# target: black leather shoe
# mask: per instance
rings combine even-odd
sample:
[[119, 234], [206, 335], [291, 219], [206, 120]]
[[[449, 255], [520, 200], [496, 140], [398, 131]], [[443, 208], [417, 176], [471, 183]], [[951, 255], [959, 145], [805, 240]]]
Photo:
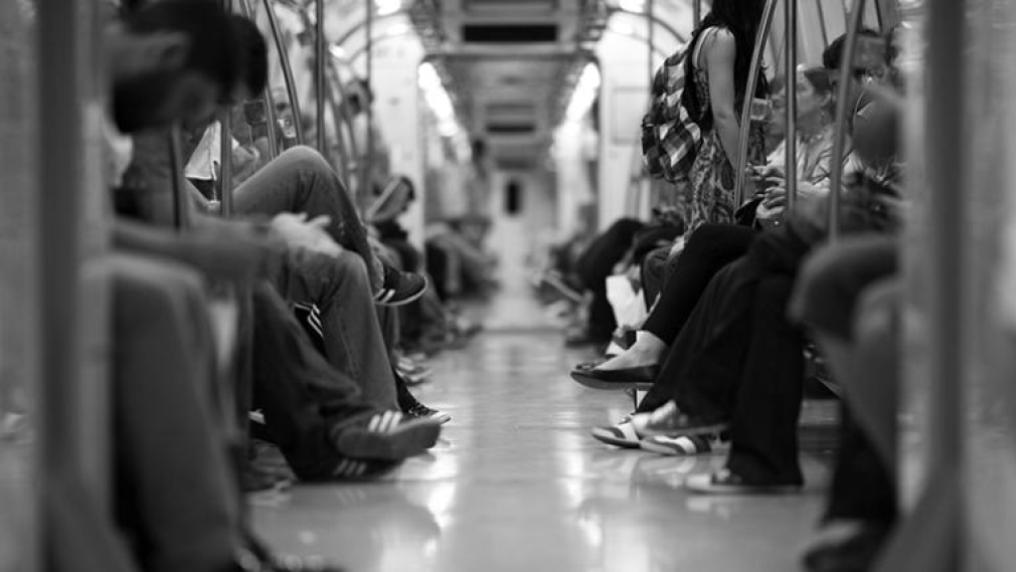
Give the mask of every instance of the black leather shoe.
[[660, 367], [657, 365], [611, 370], [584, 369], [576, 368], [571, 373], [571, 377], [581, 385], [597, 389], [626, 389], [630, 388], [643, 389], [651, 387], [658, 375]]

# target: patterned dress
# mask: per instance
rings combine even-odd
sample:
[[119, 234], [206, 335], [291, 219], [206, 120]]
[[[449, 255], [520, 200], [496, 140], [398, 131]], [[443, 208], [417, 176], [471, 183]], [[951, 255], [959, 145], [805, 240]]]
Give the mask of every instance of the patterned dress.
[[[689, 173], [690, 185], [690, 203], [687, 208], [690, 214], [686, 236], [704, 223], [733, 223], [735, 210], [740, 206], [735, 204], [735, 170], [728, 160], [715, 127], [703, 131], [701, 145]], [[703, 66], [699, 66], [697, 57], [693, 64], [693, 86], [706, 114], [711, 112], [709, 105], [709, 85], [707, 71]], [[764, 133], [760, 125], [753, 124], [750, 134], [748, 156], [750, 164], [764, 164]], [[703, 32], [700, 37], [704, 40], [715, 27]], [[735, 110], [741, 109], [741, 105], [735, 104]], [[701, 55], [696, 48], [696, 56]]]

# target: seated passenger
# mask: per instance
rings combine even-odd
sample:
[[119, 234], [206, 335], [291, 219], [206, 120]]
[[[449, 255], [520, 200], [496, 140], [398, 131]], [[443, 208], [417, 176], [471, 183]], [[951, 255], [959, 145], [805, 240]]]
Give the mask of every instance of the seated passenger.
[[[691, 234], [671, 251], [666, 271], [667, 280], [675, 274], [689, 275], [673, 284], [666, 284], [654, 306], [642, 332], [638, 333], [634, 344], [627, 352], [606, 363], [596, 362], [579, 365], [576, 369], [618, 370], [631, 369], [617, 374], [618, 378], [627, 376], [630, 381], [645, 381], [652, 372], [649, 368], [658, 363], [664, 350], [679, 330], [709, 278], [722, 267], [744, 253], [750, 241], [750, 233], [724, 225], [711, 228], [698, 236]], [[855, 117], [863, 118], [872, 97], [863, 87], [865, 78], [886, 75], [876, 69], [857, 70], [848, 92], [848, 101], [852, 101], [851, 128]], [[823, 53], [824, 66], [830, 73], [828, 79], [834, 94], [839, 80], [835, 71], [841, 60], [845, 34], [833, 41]], [[770, 153], [770, 162], [781, 165], [784, 161], [783, 144]], [[781, 110], [783, 98], [778, 95], [781, 81], [776, 83], [773, 111]], [[769, 221], [778, 221], [779, 210], [770, 211]], [[664, 274], [658, 269], [645, 268], [643, 274]], [[860, 34], [870, 37], [878, 37], [876, 32], [865, 29]], [[660, 265], [658, 256], [648, 260], [652, 264]], [[774, 124], [772, 131], [781, 132], [783, 128]], [[685, 247], [689, 250], [687, 256], [680, 256]], [[777, 124], [783, 115], [774, 115]], [[753, 214], [767, 211], [764, 206]], [[802, 150], [800, 142], [797, 147], [799, 154]], [[868, 64], [879, 67], [877, 62]]]
[[[111, 267], [114, 279], [114, 342], [120, 350], [114, 359], [115, 422], [124, 429], [115, 433], [124, 442], [119, 444], [120, 492], [136, 496], [123, 499], [125, 525], [137, 541], [138, 556], [150, 570], [324, 570], [323, 566], [276, 562], [250, 541], [236, 520], [235, 498], [214, 408], [206, 398], [214, 392], [207, 374], [213, 370], [203, 286], [190, 270], [140, 255], [118, 257]], [[132, 129], [158, 127], [175, 120], [201, 117], [201, 111], [213, 109], [215, 99], [233, 87], [229, 26], [216, 3], [191, 0], [168, 0], [141, 11], [123, 26], [112, 25], [107, 34], [114, 98], [111, 115]], [[363, 401], [353, 383], [340, 384], [326, 365], [302, 383], [294, 383], [288, 375], [273, 377], [270, 369], [263, 367], [260, 390], [302, 393], [306, 404], [287, 411], [304, 428], [322, 427], [317, 439], [302, 439], [300, 444], [319, 443], [319, 451], [308, 450], [311, 468], [296, 465], [306, 474], [360, 477], [432, 445], [440, 426], [429, 420], [406, 422], [397, 411], [380, 412]], [[220, 244], [143, 227], [118, 224], [117, 242], [164, 257], [195, 260], [215, 277], [244, 280], [258, 274], [266, 252], [249, 243]], [[300, 347], [302, 335], [284, 304], [271, 290], [254, 298], [262, 316], [274, 314], [290, 321], [290, 328], [270, 326], [272, 337], [295, 331], [282, 354]], [[205, 258], [192, 256], [195, 247], [221, 256], [214, 264], [204, 264]], [[187, 50], [183, 60], [161, 58], [166, 49]], [[322, 389], [310, 394], [311, 382], [327, 379], [328, 401]], [[179, 500], [200, 493], [197, 510]], [[129, 150], [129, 145], [110, 144], [115, 156]], [[187, 455], [174, 462], [167, 449]], [[179, 478], [166, 486], [166, 474], [179, 474]], [[175, 439], [169, 448], [162, 440], [171, 433]], [[158, 76], [158, 90], [145, 83]], [[175, 107], [180, 100], [198, 105]], [[183, 430], [176, 424], [190, 418]], [[276, 408], [284, 401], [273, 397]]]
[[[597, 430], [597, 437], [620, 444], [635, 444], [643, 436], [642, 447], [672, 454], [693, 454], [711, 449], [711, 437], [728, 430], [733, 444], [726, 469], [703, 480], [694, 478], [686, 482], [690, 489], [706, 492], [765, 492], [786, 490], [800, 486], [802, 478], [797, 461], [796, 424], [800, 404], [803, 361], [800, 334], [785, 321], [784, 311], [801, 258], [820, 237], [826, 220], [822, 209], [808, 208], [821, 202], [804, 203], [798, 215], [787, 219], [787, 223], [752, 240], [746, 255], [726, 266], [710, 280], [675, 341], [660, 375], [637, 411], [646, 413], [618, 426]], [[844, 231], [858, 231], [876, 225], [865, 189], [852, 187], [861, 200], [845, 205], [841, 226]], [[800, 83], [805, 84], [799, 98], [815, 88], [813, 78]], [[798, 101], [802, 111], [812, 106], [806, 101]]]
[[[268, 227], [278, 259], [267, 275], [285, 297], [297, 304], [313, 305], [320, 314], [323, 349], [331, 364], [358, 383], [366, 398], [380, 408], [396, 407], [400, 394], [371, 299], [366, 257], [338, 247], [323, 227], [340, 236], [348, 232], [351, 248], [367, 237], [342, 183], [320, 155], [305, 146], [287, 150], [236, 189], [237, 204], [265, 214], [276, 213]], [[172, 177], [165, 134], [155, 132], [136, 138], [137, 151], [129, 176], [134, 184], [131, 193], [144, 198], [134, 208], [167, 225], [173, 220]], [[261, 90], [263, 85], [250, 85], [257, 77], [264, 81], [265, 73], [255, 73], [265, 65], [263, 39], [249, 20], [234, 16], [242, 29], [254, 30], [244, 36], [244, 76], [232, 94], [233, 100]], [[241, 221], [219, 219], [194, 212], [195, 232], [215, 237], [216, 241], [240, 240], [259, 226]], [[390, 269], [386, 275], [397, 279], [396, 291], [389, 290], [389, 303], [398, 302], [392, 291], [405, 298], [420, 295], [427, 282], [419, 276], [402, 274]], [[276, 210], [303, 206], [316, 218], [308, 224], [300, 217]], [[447, 417], [414, 401], [411, 408], [414, 414]], [[197, 204], [208, 204], [193, 187], [189, 192]], [[363, 250], [371, 260], [376, 260], [368, 244]]]
[[[869, 569], [897, 520], [896, 478], [897, 456], [897, 415], [899, 388], [899, 359], [901, 294], [898, 272], [898, 238], [887, 233], [852, 236], [817, 250], [805, 261], [790, 307], [791, 316], [803, 324], [822, 351], [841, 392], [841, 441], [819, 537], [804, 556], [807, 570]], [[891, 160], [896, 150], [900, 98], [884, 92], [879, 94], [864, 122], [858, 121], [856, 142], [858, 152], [870, 162]]]
[[[676, 260], [672, 278], [666, 283], [660, 297], [632, 346], [625, 353], [594, 367], [579, 367], [572, 373], [580, 383], [602, 388], [634, 382], [650, 383], [659, 375], [658, 365], [665, 352], [683, 328], [706, 286], [719, 270], [745, 253], [757, 233], [744, 226], [706, 224], [690, 234], [683, 252]], [[798, 104], [797, 165], [798, 199], [803, 202], [816, 199], [827, 193], [833, 133], [832, 116], [832, 87], [827, 73], [818, 67], [798, 72]], [[768, 225], [778, 225], [785, 204], [783, 176], [786, 147], [782, 144], [772, 153], [765, 171], [767, 177], [759, 182], [769, 186], [760, 189], [761, 198], [758, 202], [758, 219]]]

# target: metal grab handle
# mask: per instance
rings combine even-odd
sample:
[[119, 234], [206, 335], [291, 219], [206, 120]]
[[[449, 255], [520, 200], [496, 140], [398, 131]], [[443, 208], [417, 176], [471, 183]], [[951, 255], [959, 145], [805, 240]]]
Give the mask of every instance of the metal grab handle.
[[797, 106], [796, 102], [797, 80], [796, 72], [797, 60], [797, 0], [786, 0], [784, 9], [786, 42], [785, 59], [786, 98], [785, 113], [785, 153], [786, 213], [793, 213], [796, 209], [798, 181], [797, 176], [797, 155], [796, 120]]
[[751, 107], [749, 97], [753, 98], [757, 84], [758, 77], [762, 64], [763, 54], [775, 11], [776, 0], [767, 0], [763, 13], [761, 24], [757, 34], [748, 78], [745, 93], [745, 100], [742, 110], [737, 154], [735, 158], [736, 163], [735, 176], [735, 205], [740, 206], [744, 201], [744, 180], [747, 163], [751, 115]]
[[865, 0], [853, 0], [851, 17], [848, 21], [848, 27], [839, 71], [840, 79], [834, 128], [833, 150], [830, 180], [831, 184], [829, 200], [828, 223], [828, 234], [830, 242], [836, 242], [839, 234], [839, 219], [841, 196], [841, 189], [844, 165], [843, 158], [845, 143], [844, 133], [847, 125], [848, 103], [856, 45], [859, 31], [861, 27], [866, 4]]
[[325, 109], [325, 62], [326, 48], [324, 22], [324, 0], [315, 0], [316, 15], [315, 26], [315, 71], [314, 75], [315, 85], [316, 125], [316, 139], [318, 151], [327, 157], [326, 148], [325, 125], [324, 117]]
[[277, 18], [270, 0], [263, 0], [263, 5], [265, 9], [280, 58], [280, 62], [283, 72], [294, 121], [293, 121], [298, 144], [304, 144], [304, 139], [302, 125], [302, 117], [287, 49], [282, 39]]

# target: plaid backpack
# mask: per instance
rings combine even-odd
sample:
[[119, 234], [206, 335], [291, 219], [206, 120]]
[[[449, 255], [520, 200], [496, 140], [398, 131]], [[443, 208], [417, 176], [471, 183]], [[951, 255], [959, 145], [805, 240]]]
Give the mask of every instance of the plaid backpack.
[[[644, 159], [650, 176], [673, 182], [687, 178], [687, 173], [693, 164], [702, 140], [702, 129], [682, 103], [682, 96], [686, 81], [684, 67], [687, 50], [682, 50], [667, 58], [654, 76], [650, 109], [643, 119], [641, 140]], [[702, 46], [704, 36], [696, 44]]]

